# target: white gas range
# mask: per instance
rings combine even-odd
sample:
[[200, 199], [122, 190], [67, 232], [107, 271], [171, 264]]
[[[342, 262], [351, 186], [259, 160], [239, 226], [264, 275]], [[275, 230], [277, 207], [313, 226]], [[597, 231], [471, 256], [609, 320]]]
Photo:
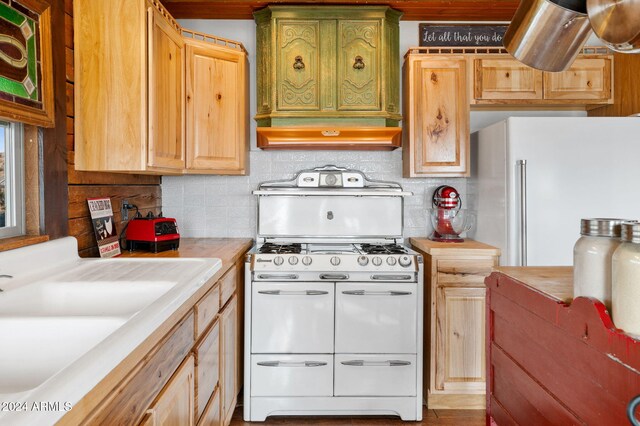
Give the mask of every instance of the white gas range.
[[422, 416], [422, 258], [402, 244], [403, 197], [409, 195], [397, 183], [368, 180], [362, 172], [331, 166], [300, 172], [293, 180], [263, 183], [254, 193], [258, 196], [258, 243], [248, 256], [245, 279], [245, 361], [244, 418], [248, 421], [261, 421], [270, 415], [398, 415], [404, 420], [420, 420]]

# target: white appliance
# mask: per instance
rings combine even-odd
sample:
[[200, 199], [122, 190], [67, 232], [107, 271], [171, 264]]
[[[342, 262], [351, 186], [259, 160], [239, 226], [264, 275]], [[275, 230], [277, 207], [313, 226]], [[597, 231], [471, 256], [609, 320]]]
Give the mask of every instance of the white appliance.
[[477, 223], [469, 237], [499, 247], [502, 251], [501, 266], [521, 266], [572, 265], [573, 246], [580, 235], [580, 219], [600, 217], [640, 219], [640, 117], [601, 118], [591, 117], [518, 118], [504, 120], [471, 134], [472, 166], [467, 191], [472, 209], [477, 210]]
[[254, 193], [258, 196], [258, 226], [257, 243], [247, 258], [245, 280], [245, 356], [244, 421], [263, 421], [270, 415], [397, 415], [404, 420], [422, 420], [422, 374], [423, 272], [422, 257], [402, 244], [403, 197], [407, 195], [397, 183], [368, 180], [361, 172], [332, 166], [301, 171], [293, 180], [262, 183]]

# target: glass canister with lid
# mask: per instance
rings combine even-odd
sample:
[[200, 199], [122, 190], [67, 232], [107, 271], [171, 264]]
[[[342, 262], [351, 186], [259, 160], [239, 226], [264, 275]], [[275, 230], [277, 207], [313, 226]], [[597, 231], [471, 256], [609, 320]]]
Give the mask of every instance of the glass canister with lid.
[[577, 241], [574, 247], [574, 298], [579, 296], [592, 297], [598, 299], [610, 310], [612, 293], [612, 279], [611, 264], [613, 254], [620, 244], [621, 226], [623, 219], [605, 218], [581, 219], [581, 236]]
[[621, 329], [635, 338], [640, 338], [640, 223], [633, 222], [622, 223], [621, 232], [621, 239], [622, 243], [614, 253], [612, 260], [612, 318], [616, 327]]

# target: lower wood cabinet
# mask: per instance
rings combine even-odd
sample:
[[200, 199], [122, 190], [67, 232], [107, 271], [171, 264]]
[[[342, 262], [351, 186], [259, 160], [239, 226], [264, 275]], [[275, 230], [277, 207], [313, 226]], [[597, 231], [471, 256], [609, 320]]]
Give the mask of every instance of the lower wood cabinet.
[[187, 357], [187, 358], [173, 376], [170, 381], [160, 394], [150, 409], [153, 425], [158, 426], [192, 426], [194, 423], [194, 391], [195, 366], [193, 354]]
[[238, 316], [238, 301], [237, 296], [233, 296], [220, 313], [221, 335], [221, 352], [220, 367], [221, 375], [220, 379], [221, 401], [221, 412], [224, 426], [230, 423], [236, 403], [239, 386], [237, 370], [238, 366], [239, 339]]
[[424, 239], [411, 238], [411, 245], [425, 256], [425, 273], [424, 354], [424, 396], [429, 409], [481, 409], [485, 407], [486, 365], [485, 346], [485, 290], [484, 280], [498, 264], [500, 249], [470, 240], [460, 243], [439, 243]]

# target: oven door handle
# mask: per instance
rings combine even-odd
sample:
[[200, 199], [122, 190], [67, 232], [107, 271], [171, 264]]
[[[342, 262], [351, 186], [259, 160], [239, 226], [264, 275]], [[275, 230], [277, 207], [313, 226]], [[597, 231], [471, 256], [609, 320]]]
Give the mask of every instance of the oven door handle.
[[342, 365], [359, 367], [376, 366], [385, 366], [389, 367], [406, 366], [411, 365], [410, 361], [395, 360], [379, 361], [350, 360], [348, 361], [342, 361], [341, 363]]
[[345, 280], [349, 279], [349, 275], [347, 274], [333, 274], [321, 273], [319, 277], [324, 280]]
[[328, 362], [314, 361], [301, 361], [297, 362], [293, 361], [265, 361], [263, 362], [257, 362], [257, 366], [274, 367], [317, 367], [326, 366]]
[[294, 280], [299, 278], [300, 277], [296, 274], [258, 274], [258, 279], [287, 279]]
[[305, 295], [309, 296], [322, 295], [326, 295], [330, 293], [328, 291], [316, 290], [291, 291], [276, 290], [262, 290], [258, 291], [259, 294], [270, 295]]
[[413, 278], [412, 275], [389, 275], [375, 274], [371, 276], [372, 281], [373, 280], [379, 280], [392, 281], [409, 280]]
[[346, 290], [341, 292], [342, 294], [349, 295], [366, 296], [370, 295], [379, 296], [399, 296], [410, 295], [413, 293], [409, 291], [399, 291], [395, 290], [385, 291], [378, 291], [356, 290]]

